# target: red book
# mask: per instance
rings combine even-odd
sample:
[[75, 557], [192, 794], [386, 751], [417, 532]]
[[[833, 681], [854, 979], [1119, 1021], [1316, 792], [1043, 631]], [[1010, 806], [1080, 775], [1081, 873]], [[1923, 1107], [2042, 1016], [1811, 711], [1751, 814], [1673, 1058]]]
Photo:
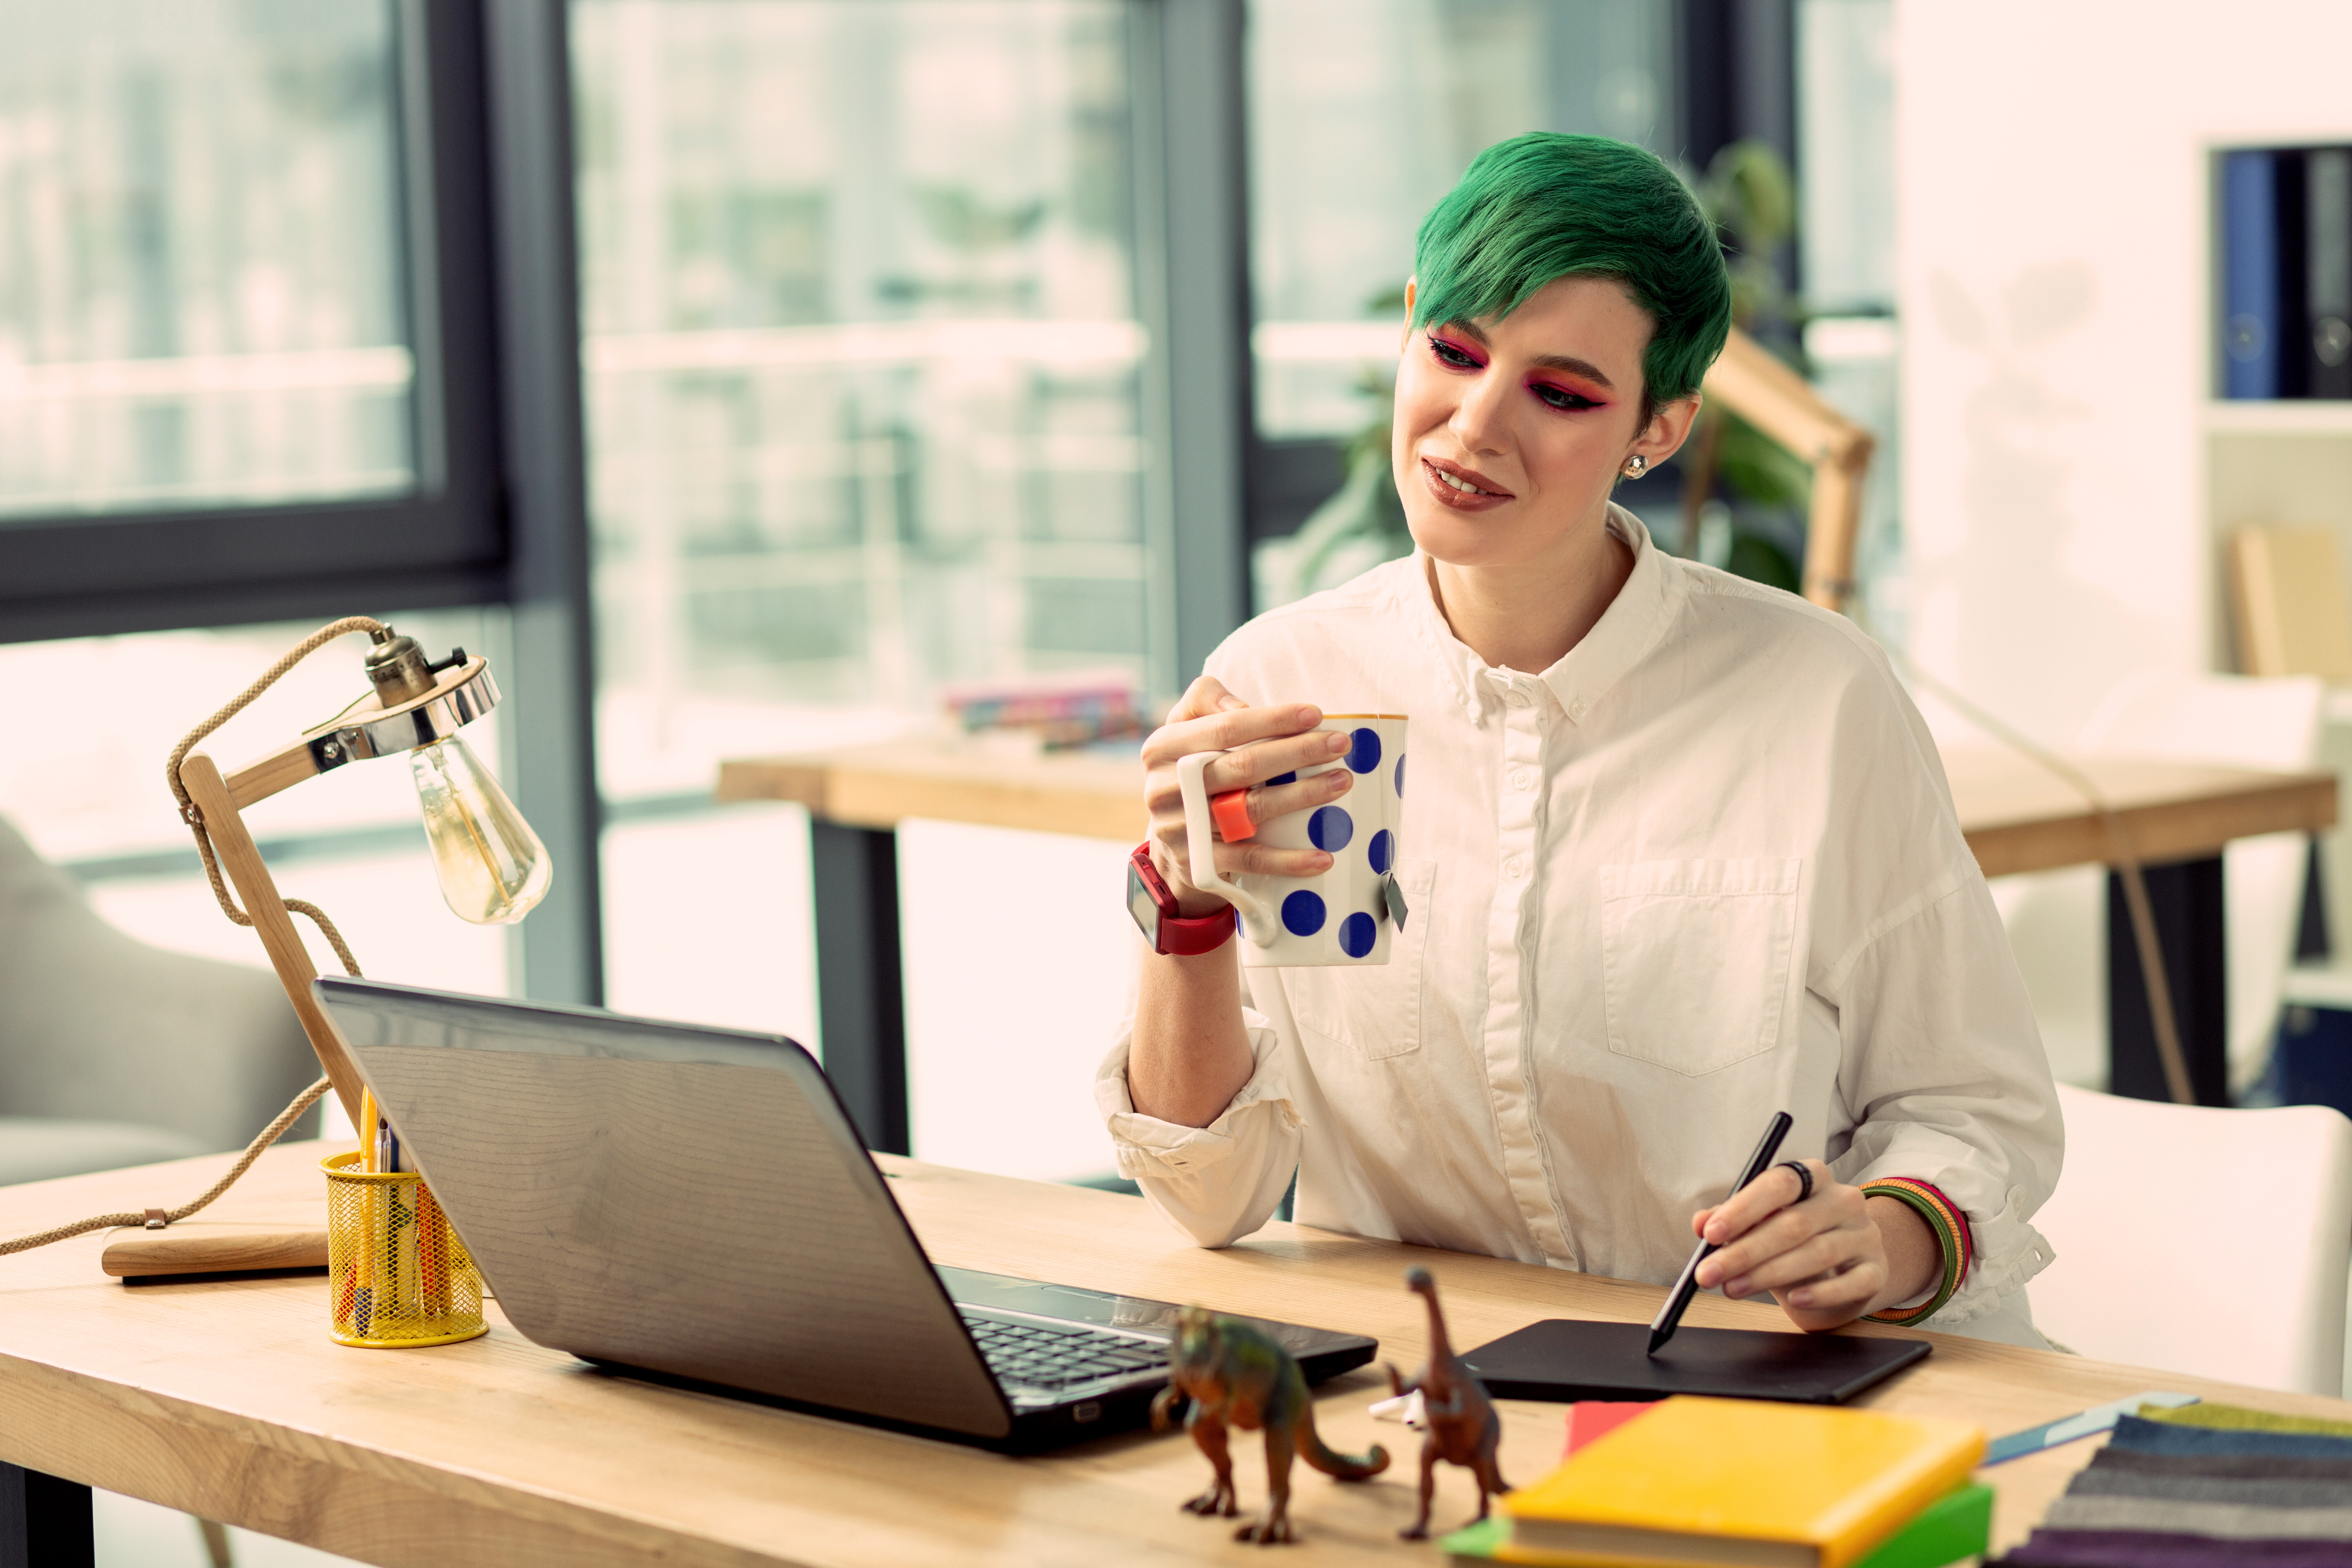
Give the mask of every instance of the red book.
[[1570, 1406], [1567, 1426], [1567, 1442], [1563, 1458], [1572, 1456], [1576, 1451], [1654, 1407], [1658, 1402], [1576, 1401]]

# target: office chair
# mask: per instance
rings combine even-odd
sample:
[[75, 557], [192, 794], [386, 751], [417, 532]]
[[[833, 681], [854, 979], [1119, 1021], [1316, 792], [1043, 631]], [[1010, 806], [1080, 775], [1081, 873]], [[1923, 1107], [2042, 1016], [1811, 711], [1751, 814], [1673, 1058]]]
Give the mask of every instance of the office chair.
[[2352, 1121], [2332, 1108], [2310, 1106], [2254, 1110], [2189, 1107], [2109, 1096], [2061, 1084], [2058, 1090], [2067, 1142], [2060, 1185], [2032, 1222], [2054, 1247], [2055, 1258], [2028, 1287], [2034, 1321], [2045, 1336], [2087, 1357], [2338, 1398], [2344, 1390], [2347, 1270], [2352, 1268]]

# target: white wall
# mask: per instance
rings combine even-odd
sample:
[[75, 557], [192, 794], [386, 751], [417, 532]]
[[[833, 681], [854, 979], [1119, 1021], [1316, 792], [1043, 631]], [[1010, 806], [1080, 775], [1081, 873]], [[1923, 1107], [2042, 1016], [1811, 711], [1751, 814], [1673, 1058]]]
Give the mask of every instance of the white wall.
[[1905, 329], [1905, 511], [1909, 547], [1908, 641], [1920, 662], [2005, 717], [2048, 740], [2068, 742], [2102, 692], [2136, 668], [2213, 668], [2216, 559], [2204, 520], [2204, 439], [2199, 414], [2209, 388], [2207, 149], [2216, 144], [2352, 139], [2352, 96], [2342, 64], [2352, 53], [2352, 7], [2336, 0], [2242, 0], [2222, 8], [2172, 0], [1900, 0], [1897, 32], [1900, 290]]

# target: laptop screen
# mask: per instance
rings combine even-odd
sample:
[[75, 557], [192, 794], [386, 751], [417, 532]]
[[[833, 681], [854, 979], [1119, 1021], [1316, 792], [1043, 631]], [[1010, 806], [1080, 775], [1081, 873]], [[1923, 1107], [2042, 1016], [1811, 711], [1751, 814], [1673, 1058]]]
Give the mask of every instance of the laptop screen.
[[896, 1420], [995, 1437], [1010, 1430], [1010, 1412], [940, 1282], [813, 1058], [789, 1039], [329, 976], [313, 984], [373, 1091], [518, 1331], [537, 1342], [583, 1356]]

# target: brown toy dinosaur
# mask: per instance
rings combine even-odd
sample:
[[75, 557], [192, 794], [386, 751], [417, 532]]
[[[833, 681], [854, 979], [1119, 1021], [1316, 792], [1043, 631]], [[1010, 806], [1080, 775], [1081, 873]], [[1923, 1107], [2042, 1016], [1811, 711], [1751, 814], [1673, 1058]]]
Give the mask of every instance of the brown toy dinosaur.
[[1270, 1489], [1265, 1514], [1236, 1531], [1235, 1539], [1265, 1544], [1296, 1540], [1288, 1514], [1293, 1455], [1341, 1481], [1364, 1479], [1386, 1468], [1388, 1452], [1377, 1444], [1361, 1458], [1339, 1454], [1321, 1442], [1315, 1430], [1313, 1408], [1303, 1373], [1280, 1343], [1247, 1324], [1193, 1305], [1182, 1309], [1171, 1355], [1171, 1382], [1154, 1399], [1151, 1408], [1154, 1429], [1164, 1429], [1174, 1400], [1191, 1398], [1185, 1426], [1213, 1468], [1211, 1489], [1181, 1505], [1190, 1512], [1234, 1517], [1238, 1512], [1228, 1441], [1228, 1426], [1263, 1429]]
[[1426, 1269], [1416, 1266], [1405, 1274], [1407, 1288], [1423, 1298], [1427, 1307], [1430, 1347], [1428, 1363], [1411, 1383], [1402, 1379], [1393, 1363], [1384, 1363], [1393, 1392], [1400, 1396], [1416, 1389], [1422, 1394], [1426, 1428], [1421, 1458], [1420, 1510], [1414, 1525], [1400, 1533], [1409, 1540], [1426, 1539], [1434, 1488], [1434, 1468], [1439, 1459], [1471, 1469], [1479, 1485], [1479, 1508], [1474, 1522], [1487, 1519], [1489, 1497], [1509, 1490], [1498, 1469], [1499, 1419], [1480, 1384], [1452, 1352], [1433, 1279]]

